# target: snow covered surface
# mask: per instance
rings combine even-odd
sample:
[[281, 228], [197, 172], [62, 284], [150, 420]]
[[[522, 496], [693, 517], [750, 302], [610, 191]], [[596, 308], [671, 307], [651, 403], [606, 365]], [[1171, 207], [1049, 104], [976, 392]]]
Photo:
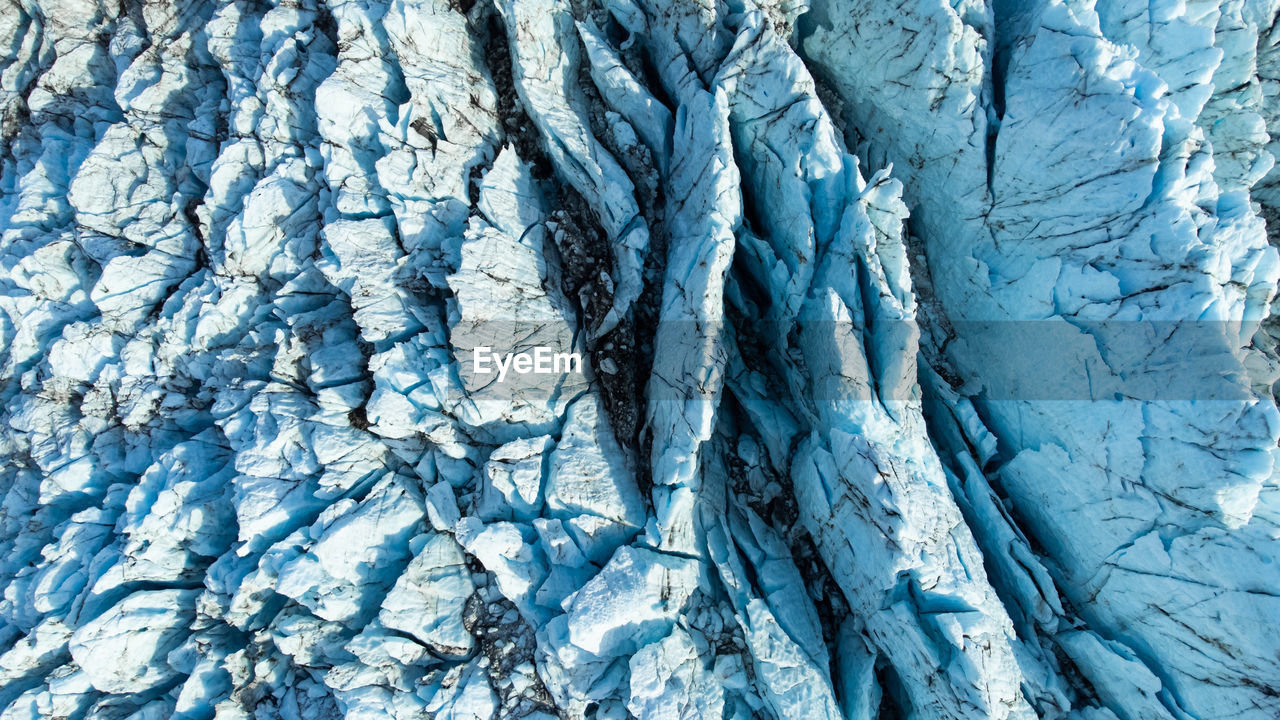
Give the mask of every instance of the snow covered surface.
[[[0, 719], [410, 719], [872, 720], [876, 719], [1275, 720], [1280, 714], [1280, 353], [1276, 301], [1280, 215], [1280, 4], [1274, 0], [959, 1], [795, 0], [0, 0]], [[582, 359], [544, 373], [478, 371], [479, 349], [505, 356], [538, 350]]]

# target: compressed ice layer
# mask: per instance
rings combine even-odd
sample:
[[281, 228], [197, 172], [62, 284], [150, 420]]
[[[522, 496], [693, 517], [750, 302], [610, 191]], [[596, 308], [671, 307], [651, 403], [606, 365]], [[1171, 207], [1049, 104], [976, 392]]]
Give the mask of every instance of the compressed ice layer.
[[[0, 454], [0, 714], [7, 717], [688, 718], [1275, 718], [1277, 616], [1276, 333], [1268, 319], [1279, 268], [1263, 219], [1275, 210], [1276, 15], [1274, 2], [962, 2], [594, 0], [570, 5], [534, 0], [147, 4], [0, 3]], [[475, 372], [481, 346], [491, 369], [515, 355], [574, 356], [576, 364], [544, 372]]]

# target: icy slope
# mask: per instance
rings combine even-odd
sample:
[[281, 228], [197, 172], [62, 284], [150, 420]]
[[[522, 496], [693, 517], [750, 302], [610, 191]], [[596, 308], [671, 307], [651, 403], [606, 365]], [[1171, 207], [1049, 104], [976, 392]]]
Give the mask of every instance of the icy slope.
[[370, 0], [335, 2], [0, 0], [0, 421], [0, 718], [536, 718], [747, 719], [1000, 718], [1273, 720], [1280, 710], [1280, 498], [1277, 328], [1271, 314], [1280, 267], [1265, 224], [1278, 213], [1272, 135], [1280, 114], [1276, 2], [876, 2], [872, 0]]

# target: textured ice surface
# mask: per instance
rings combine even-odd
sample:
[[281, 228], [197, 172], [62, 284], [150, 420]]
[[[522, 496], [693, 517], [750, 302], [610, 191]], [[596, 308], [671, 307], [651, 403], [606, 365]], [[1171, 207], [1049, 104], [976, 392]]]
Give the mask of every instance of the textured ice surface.
[[[372, 719], [809, 720], [1060, 718], [1064, 720], [1275, 720], [1280, 705], [1280, 440], [1276, 222], [1280, 222], [1280, 4], [1272, 0], [961, 1], [793, 0], [0, 0], [0, 719]], [[582, 360], [535, 374], [493, 363], [538, 349]]]

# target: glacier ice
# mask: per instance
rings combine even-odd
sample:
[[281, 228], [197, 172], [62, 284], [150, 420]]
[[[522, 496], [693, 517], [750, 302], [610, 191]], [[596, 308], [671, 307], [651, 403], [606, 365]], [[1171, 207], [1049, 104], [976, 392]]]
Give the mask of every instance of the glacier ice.
[[[914, 0], [893, 5], [866, 0], [0, 0], [0, 718], [155, 719], [325, 718], [840, 719], [1272, 720], [1280, 714], [1280, 440], [1277, 223], [1280, 219], [1280, 4], [1274, 0]], [[577, 357], [550, 369], [479, 366], [480, 353]]]

